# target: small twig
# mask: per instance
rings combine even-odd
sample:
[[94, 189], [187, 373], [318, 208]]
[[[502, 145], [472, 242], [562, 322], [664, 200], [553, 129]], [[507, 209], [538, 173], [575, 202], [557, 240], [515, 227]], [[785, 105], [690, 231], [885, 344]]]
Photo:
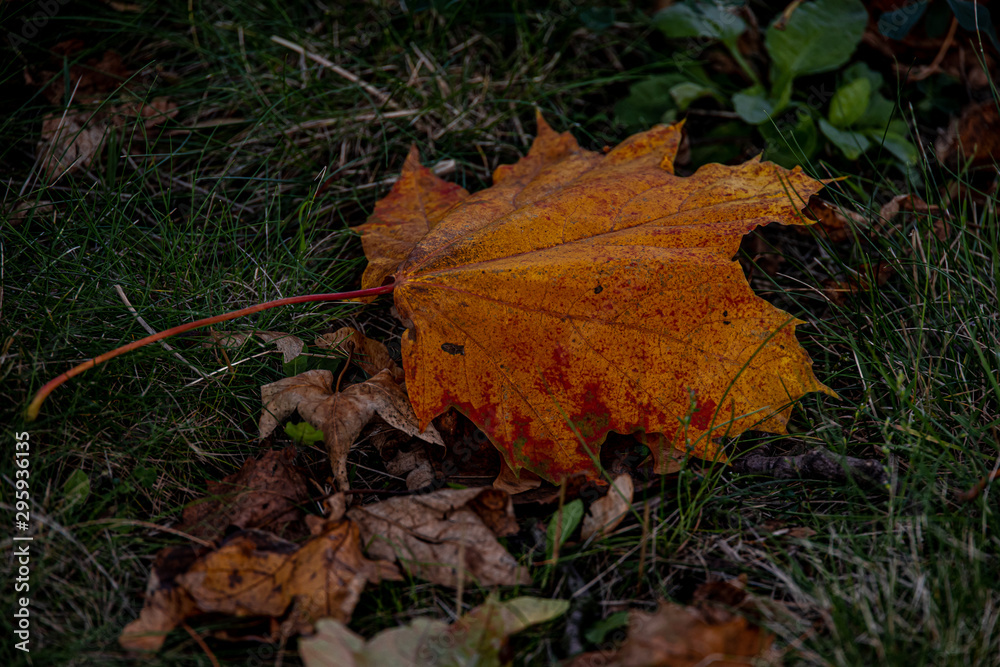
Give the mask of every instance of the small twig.
[[941, 72], [940, 66], [953, 43], [958, 25], [958, 19], [953, 17], [949, 30], [935, 58], [929, 65], [915, 68], [908, 78], [908, 82], [915, 82], [923, 80], [936, 73]]
[[880, 461], [835, 455], [824, 447], [816, 447], [808, 452], [795, 456], [777, 456], [749, 455], [733, 461], [733, 469], [737, 472], [747, 474], [760, 474], [779, 479], [790, 479], [805, 478], [843, 482], [851, 478], [856, 478], [870, 486], [888, 487], [888, 476]]
[[195, 631], [185, 622], [183, 622], [182, 626], [199, 646], [207, 656], [214, 667], [220, 667], [220, 664], [201, 636]]
[[[122, 301], [141, 327], [150, 334], [158, 333], [150, 326], [145, 321], [137, 312], [127, 297], [120, 285], [115, 284], [114, 288]], [[207, 379], [207, 376], [200, 370], [188, 361], [178, 352], [162, 339], [159, 343], [165, 350], [171, 352], [177, 359], [190, 368], [203, 379]]]
[[787, 25], [793, 14], [801, 4], [803, 0], [792, 0], [783, 11], [779, 19], [775, 22], [773, 26], [775, 30], [783, 31], [786, 29]]
[[389, 95], [368, 83], [353, 73], [339, 66], [320, 55], [306, 50], [304, 47], [277, 36], [271, 36], [271, 41], [281, 45], [303, 56], [332, 71], [336, 74], [356, 84], [384, 104], [393, 108], [400, 108], [397, 104], [391, 100]]

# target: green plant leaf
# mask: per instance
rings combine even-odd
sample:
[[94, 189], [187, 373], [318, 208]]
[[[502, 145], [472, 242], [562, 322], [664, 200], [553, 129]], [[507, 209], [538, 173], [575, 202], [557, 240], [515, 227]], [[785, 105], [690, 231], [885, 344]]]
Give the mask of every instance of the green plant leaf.
[[876, 92], [871, 94], [868, 106], [863, 114], [854, 122], [854, 126], [860, 128], [876, 128], [883, 129], [890, 123], [895, 107], [895, 103], [887, 99], [879, 93]]
[[628, 625], [628, 612], [618, 612], [596, 622], [584, 633], [584, 637], [592, 644], [598, 645], [603, 643], [608, 633]]
[[903, 40], [924, 14], [929, 3], [925, 0], [914, 3], [906, 5], [898, 9], [882, 13], [877, 22], [879, 32], [884, 36], [894, 40]]
[[848, 128], [863, 116], [869, 105], [872, 90], [870, 80], [866, 78], [858, 78], [839, 87], [831, 102], [829, 114], [829, 121], [838, 128]]
[[909, 129], [904, 121], [897, 119], [888, 124], [885, 129], [873, 129], [866, 132], [867, 136], [876, 144], [883, 146], [887, 151], [908, 167], [915, 165], [919, 158], [919, 151], [908, 139]]
[[548, 525], [546, 537], [546, 544], [547, 558], [551, 559], [554, 552], [556, 536], [559, 533], [559, 545], [562, 546], [579, 525], [584, 515], [584, 506], [582, 500], [576, 499], [566, 504], [552, 516]]
[[668, 74], [648, 78], [630, 86], [630, 95], [617, 103], [615, 107], [616, 121], [631, 130], [646, 129], [662, 121], [664, 114], [672, 110], [676, 110], [676, 103], [671, 93], [672, 87], [688, 82], [687, 78], [679, 74]]
[[782, 31], [772, 24], [766, 33], [765, 44], [772, 61], [772, 79], [776, 90], [784, 87], [798, 76], [834, 70], [847, 62], [860, 41], [868, 21], [868, 14], [860, 0], [818, 0], [798, 6]]
[[[745, 123], [735, 120], [717, 125], [703, 135], [703, 141], [697, 142], [691, 146], [691, 156], [692, 166], [699, 166], [711, 163], [725, 164], [740, 157], [744, 145], [748, 138], [750, 131]], [[637, 444], [634, 455], [644, 458], [650, 454], [648, 447]]]
[[63, 499], [65, 504], [64, 509], [67, 509], [77, 504], [83, 503], [89, 497], [90, 491], [90, 483], [88, 475], [80, 469], [76, 469], [67, 479], [63, 486], [62, 491]]
[[870, 148], [870, 142], [864, 133], [847, 130], [842, 130], [837, 128], [824, 119], [820, 119], [819, 124], [824, 135], [850, 160], [855, 160]]
[[718, 3], [691, 2], [683, 4], [675, 4], [661, 11], [654, 17], [653, 22], [667, 37], [673, 39], [698, 37], [718, 40], [732, 46], [747, 27], [745, 22], [733, 13], [735, 6]]
[[754, 125], [759, 125], [769, 120], [779, 111], [761, 86], [754, 86], [733, 95], [732, 99], [735, 111], [745, 122]]
[[975, 32], [980, 31], [986, 34], [996, 50], [1000, 51], [1000, 42], [994, 27], [989, 9], [983, 5], [967, 0], [947, 0], [961, 28]]
[[712, 89], [695, 82], [685, 81], [670, 88], [670, 94], [679, 110], [684, 112], [695, 100], [705, 97], [710, 97], [719, 98], [718, 93]]
[[324, 441], [324, 434], [307, 422], [295, 423], [290, 422], [284, 425], [284, 431], [296, 444], [311, 445]]
[[800, 109], [796, 111], [795, 123], [770, 122], [760, 125], [758, 129], [767, 143], [765, 158], [782, 166], [789, 168], [805, 163], [815, 155], [819, 147], [819, 136], [814, 119], [807, 111]]
[[870, 88], [873, 93], [880, 90], [884, 82], [884, 78], [880, 73], [873, 70], [864, 62], [859, 61], [852, 64], [843, 70], [842, 76], [844, 82], [852, 82], [860, 78], [864, 78], [869, 81], [871, 88]]

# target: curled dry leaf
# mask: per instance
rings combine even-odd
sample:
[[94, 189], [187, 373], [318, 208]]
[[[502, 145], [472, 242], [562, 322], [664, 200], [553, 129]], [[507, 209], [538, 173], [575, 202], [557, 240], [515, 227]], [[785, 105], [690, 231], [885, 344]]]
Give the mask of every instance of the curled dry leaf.
[[742, 589], [741, 582], [717, 582], [703, 585], [696, 591], [694, 605], [686, 606], [663, 602], [654, 614], [635, 610], [629, 613], [628, 637], [617, 653], [596, 652], [579, 655], [566, 667], [693, 667], [710, 664], [714, 667], [744, 667], [767, 650], [773, 641], [773, 636], [744, 618], [733, 613], [732, 609], [753, 609], [752, 601]]
[[951, 165], [970, 162], [972, 166], [991, 165], [1000, 158], [1000, 114], [993, 99], [972, 104], [965, 108], [959, 118], [952, 121], [946, 132], [935, 141], [935, 149], [938, 159], [943, 163]]
[[138, 618], [127, 625], [119, 638], [120, 645], [127, 650], [153, 652], [160, 649], [168, 633], [186, 619], [200, 613], [194, 601], [184, 588], [178, 585], [175, 580], [177, 575], [187, 570], [204, 550], [190, 546], [181, 546], [161, 550], [155, 559], [146, 589], [144, 605]]
[[875, 285], [882, 286], [895, 274], [895, 269], [892, 263], [885, 261], [881, 261], [874, 265], [864, 264], [860, 265], [854, 274], [846, 277], [842, 280], [824, 280], [824, 292], [831, 301], [839, 305], [846, 305], [849, 295], [857, 295], [871, 290]]
[[282, 354], [284, 363], [289, 363], [299, 356], [303, 352], [304, 344], [300, 338], [283, 332], [269, 331], [242, 332], [237, 331], [210, 331], [209, 335], [213, 341], [205, 346], [218, 345], [227, 349], [238, 349], [246, 345], [248, 340], [255, 337], [265, 344], [274, 344]]
[[916, 195], [903, 193], [894, 197], [880, 208], [879, 217], [889, 220], [901, 212], [930, 213], [940, 213], [940, 207], [936, 205], [928, 205], [923, 199]]
[[617, 476], [605, 495], [592, 503], [583, 520], [581, 531], [581, 540], [587, 540], [595, 536], [605, 535], [616, 528], [622, 521], [631, 507], [634, 491], [634, 484], [631, 476], [627, 472]]
[[522, 469], [519, 474], [513, 471], [503, 458], [501, 460], [501, 468], [499, 473], [493, 484], [494, 488], [500, 489], [511, 495], [513, 495], [541, 487], [542, 479], [527, 469]]
[[393, 565], [384, 561], [369, 561], [361, 552], [358, 527], [350, 521], [333, 521], [322, 524], [317, 534], [300, 546], [262, 531], [250, 530], [233, 534], [216, 549], [199, 556], [184, 570], [167, 579], [155, 575], [151, 580], [146, 603], [138, 620], [128, 625], [118, 641], [129, 650], [159, 650], [167, 633], [187, 617], [210, 611], [241, 616], [281, 617], [295, 600], [297, 605], [292, 632], [310, 630], [314, 621], [321, 618], [349, 619], [364, 587], [368, 582], [377, 583], [383, 578], [398, 579], [400, 575]]
[[855, 212], [834, 205], [813, 195], [809, 201], [806, 212], [814, 217], [818, 223], [808, 228], [797, 227], [796, 230], [802, 233], [808, 233], [813, 229], [824, 235], [832, 242], [841, 242], [853, 238], [855, 228], [867, 224], [864, 216]]
[[[108, 51], [99, 59], [93, 58], [84, 64], [70, 66], [67, 76], [63, 69], [26, 73], [27, 84], [43, 87], [43, 95], [54, 105], [62, 107], [67, 91], [73, 95], [71, 107], [43, 116], [41, 134], [37, 149], [46, 175], [51, 180], [62, 174], [88, 167], [108, 136], [131, 127], [131, 132], [119, 140], [120, 145], [142, 144], [150, 131], [177, 115], [177, 105], [166, 97], [149, 98], [146, 93], [137, 89], [137, 80], [123, 64], [119, 54]], [[107, 104], [108, 98], [120, 92], [133, 97], [118, 104]], [[60, 45], [67, 54], [81, 49], [83, 45], [67, 42]]]
[[367, 642], [339, 621], [324, 619], [316, 624], [316, 634], [299, 642], [299, 651], [306, 667], [369, 667], [382, 666], [403, 667], [440, 667], [460, 665], [476, 665], [480, 667], [499, 667], [507, 662], [501, 657], [508, 637], [536, 624], [547, 622], [563, 614], [570, 605], [566, 601], [524, 597], [502, 602], [491, 596], [481, 605], [451, 624], [432, 619], [416, 618], [409, 625], [382, 631]]
[[288, 524], [303, 517], [302, 507], [309, 501], [308, 479], [299, 468], [292, 464], [297, 452], [293, 446], [280, 451], [269, 450], [259, 459], [248, 459], [240, 470], [224, 478], [219, 482], [208, 482], [207, 497], [185, 507], [181, 531], [204, 539], [215, 540], [232, 525], [241, 529], [265, 528], [278, 534]]
[[366, 424], [377, 414], [392, 427], [428, 442], [444, 445], [432, 424], [421, 430], [405, 393], [394, 381], [390, 371], [383, 370], [365, 382], [350, 386], [338, 393], [332, 392], [333, 374], [325, 370], [313, 370], [260, 387], [264, 406], [259, 425], [260, 438], [265, 438], [285, 419], [297, 411], [302, 418], [316, 428], [322, 431], [336, 481], [340, 490], [349, 489], [346, 459], [352, 444]]
[[358, 331], [350, 327], [343, 327], [337, 331], [317, 337], [314, 342], [319, 348], [338, 350], [349, 356], [352, 362], [372, 377], [383, 370], [389, 370], [395, 382], [403, 382], [403, 371], [394, 361], [383, 343], [368, 338]]
[[459, 577], [482, 586], [528, 584], [531, 580], [526, 568], [520, 565], [497, 541], [495, 537], [513, 534], [518, 530], [509, 495], [491, 487], [466, 489], [445, 489], [427, 494], [393, 498], [378, 503], [352, 507], [346, 515], [360, 526], [362, 538], [369, 556], [392, 561], [398, 560], [403, 568], [412, 575], [446, 586], [458, 587]]
[[[796, 320], [754, 295], [734, 258], [743, 235], [764, 223], [807, 224], [799, 210], [824, 185], [801, 172], [754, 160], [738, 166], [706, 165], [686, 179], [673, 174], [673, 162], [682, 137], [681, 126], [661, 126], [629, 138], [606, 154], [583, 150], [569, 133], [557, 134], [539, 117], [537, 137], [526, 158], [495, 170], [492, 188], [469, 196], [421, 167], [412, 151], [399, 182], [361, 231], [370, 266], [363, 278], [363, 287], [379, 285], [393, 274], [395, 308], [408, 329], [402, 341], [404, 371], [413, 409], [423, 426], [452, 406], [471, 418], [489, 437], [515, 472], [525, 468], [554, 483], [578, 472], [599, 475], [593, 459], [608, 433], [663, 433], [672, 448], [684, 449], [689, 438], [695, 455], [711, 459], [720, 455], [712, 437], [736, 435], [749, 428], [784, 434], [793, 403], [809, 391], [833, 392], [814, 378], [809, 357], [795, 339]], [[677, 423], [689, 412], [691, 391], [698, 400], [689, 428], [682, 432]]]

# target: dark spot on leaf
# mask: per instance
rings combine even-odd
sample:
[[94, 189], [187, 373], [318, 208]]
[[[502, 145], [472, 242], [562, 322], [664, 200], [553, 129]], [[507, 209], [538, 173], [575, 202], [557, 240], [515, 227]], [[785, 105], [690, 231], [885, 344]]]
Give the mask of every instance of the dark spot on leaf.
[[450, 343], [445, 343], [441, 345], [442, 351], [452, 355], [464, 355], [464, 346]]
[[603, 290], [604, 289], [602, 285], [598, 285], [594, 290], [595, 295], [596, 294], [600, 294]]
[[725, 325], [729, 325], [731, 322], [728, 320], [723, 320], [723, 324]]
[[728, 316], [728, 312], [729, 311], [725, 310], [723, 312], [723, 317], [727, 317]]
[[779, 344], [780, 349], [785, 349], [785, 346]]

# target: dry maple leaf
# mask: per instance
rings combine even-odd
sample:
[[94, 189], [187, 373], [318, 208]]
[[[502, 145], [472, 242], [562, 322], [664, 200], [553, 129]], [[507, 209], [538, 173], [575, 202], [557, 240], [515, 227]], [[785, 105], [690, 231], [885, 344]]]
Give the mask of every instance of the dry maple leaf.
[[570, 605], [566, 601], [524, 597], [502, 602], [491, 596], [485, 602], [449, 625], [443, 621], [418, 617], [406, 626], [384, 630], [367, 642], [340, 622], [324, 619], [316, 623], [316, 635], [301, 640], [298, 647], [306, 667], [421, 667], [471, 665], [482, 667], [497, 667], [508, 662], [501, 658], [508, 637], [532, 625], [546, 622], [563, 614]]
[[325, 370], [312, 370], [262, 386], [261, 395], [264, 406], [259, 425], [260, 438], [265, 438], [286, 418], [296, 411], [306, 421], [324, 433], [324, 440], [339, 489], [343, 491], [349, 488], [346, 459], [351, 446], [365, 425], [377, 414], [391, 426], [412, 436], [443, 446], [440, 436], [432, 424], [420, 429], [404, 390], [395, 383], [390, 372], [387, 368], [365, 382], [352, 385], [337, 394], [333, 390], [333, 373]]
[[[393, 275], [395, 307], [408, 329], [402, 340], [406, 385], [421, 426], [453, 406], [469, 417], [491, 438], [515, 473], [525, 468], [554, 483], [581, 471], [596, 477], [598, 449], [608, 433], [663, 433], [669, 446], [706, 458], [724, 458], [711, 437], [738, 434], [750, 428], [783, 434], [794, 402], [809, 391], [833, 392], [814, 378], [810, 359], [795, 338], [796, 320], [754, 295], [734, 258], [743, 234], [764, 223], [809, 224], [799, 212], [823, 184], [800, 171], [754, 160], [737, 166], [707, 165], [686, 179], [673, 175], [673, 160], [682, 137], [681, 126], [661, 126], [631, 137], [605, 155], [581, 149], [569, 133], [557, 134], [540, 117], [538, 135], [526, 158], [496, 170], [491, 188], [468, 197], [421, 167], [412, 151], [399, 182], [360, 233], [373, 269], [365, 272], [363, 287], [377, 285]], [[673, 456], [662, 450], [652, 452], [658, 463]]]
[[634, 492], [634, 483], [628, 472], [618, 475], [608, 489], [606, 494], [591, 504], [581, 526], [581, 540], [587, 540], [594, 536], [606, 535], [616, 528], [622, 521], [630, 510]]
[[752, 611], [755, 606], [754, 600], [745, 593], [742, 580], [703, 584], [696, 590], [692, 607], [663, 602], [655, 612], [630, 611], [628, 637], [617, 653], [595, 652], [578, 655], [566, 667], [699, 667], [704, 664], [719, 667], [734, 667], [749, 665], [753, 658], [761, 656], [773, 643], [773, 636], [744, 618], [733, 613], [733, 609]]
[[290, 446], [281, 451], [269, 450], [259, 459], [248, 459], [239, 471], [228, 476], [218, 482], [208, 482], [207, 497], [189, 505], [184, 509], [181, 531], [205, 539], [214, 540], [223, 534], [230, 525], [241, 529], [264, 528], [279, 534], [287, 524], [301, 518], [303, 514], [301, 509], [309, 500], [307, 477], [292, 463], [296, 454], [295, 448]]
[[[109, 135], [132, 126], [133, 134], [119, 137], [120, 146], [143, 143], [145, 134], [178, 114], [177, 105], [166, 97], [148, 99], [148, 94], [138, 89], [138, 80], [124, 65], [120, 55], [107, 50], [100, 59], [92, 58], [85, 64], [74, 64], [63, 70], [61, 57], [57, 68], [35, 72], [25, 71], [27, 84], [42, 87], [42, 94], [54, 105], [63, 107], [68, 92], [73, 106], [44, 115], [37, 150], [44, 171], [49, 179], [89, 166]], [[85, 47], [79, 40], [67, 40], [52, 49], [58, 55], [73, 55]], [[108, 104], [109, 97], [119, 92], [134, 93], [133, 97], [118, 104]], [[143, 132], [134, 132], [140, 126]]]
[[335, 332], [321, 335], [315, 339], [315, 344], [322, 349], [338, 350], [348, 356], [351, 361], [372, 377], [382, 370], [388, 369], [396, 382], [402, 382], [404, 378], [402, 369], [394, 361], [383, 343], [366, 337], [362, 333], [351, 327], [343, 327]]
[[199, 556], [185, 570], [167, 578], [152, 576], [146, 603], [138, 619], [125, 628], [119, 642], [129, 650], [158, 650], [168, 632], [189, 616], [211, 612], [218, 612], [241, 616], [282, 616], [293, 602], [297, 603], [293, 632], [308, 630], [316, 619], [327, 617], [346, 622], [349, 618], [367, 582], [378, 583], [382, 578], [399, 579], [398, 570], [389, 562], [368, 560], [361, 552], [358, 527], [349, 520], [321, 523], [313, 537], [300, 546], [262, 531], [251, 530], [234, 533], [216, 549]]
[[397, 559], [409, 573], [435, 583], [458, 588], [460, 577], [482, 586], [530, 584], [531, 579], [526, 568], [522, 566], [502, 547], [495, 537], [516, 533], [518, 529], [509, 495], [494, 488], [471, 488], [467, 489], [445, 489], [427, 494], [393, 498], [380, 502], [351, 508], [346, 515], [359, 525], [366, 553], [376, 558], [392, 561]]

